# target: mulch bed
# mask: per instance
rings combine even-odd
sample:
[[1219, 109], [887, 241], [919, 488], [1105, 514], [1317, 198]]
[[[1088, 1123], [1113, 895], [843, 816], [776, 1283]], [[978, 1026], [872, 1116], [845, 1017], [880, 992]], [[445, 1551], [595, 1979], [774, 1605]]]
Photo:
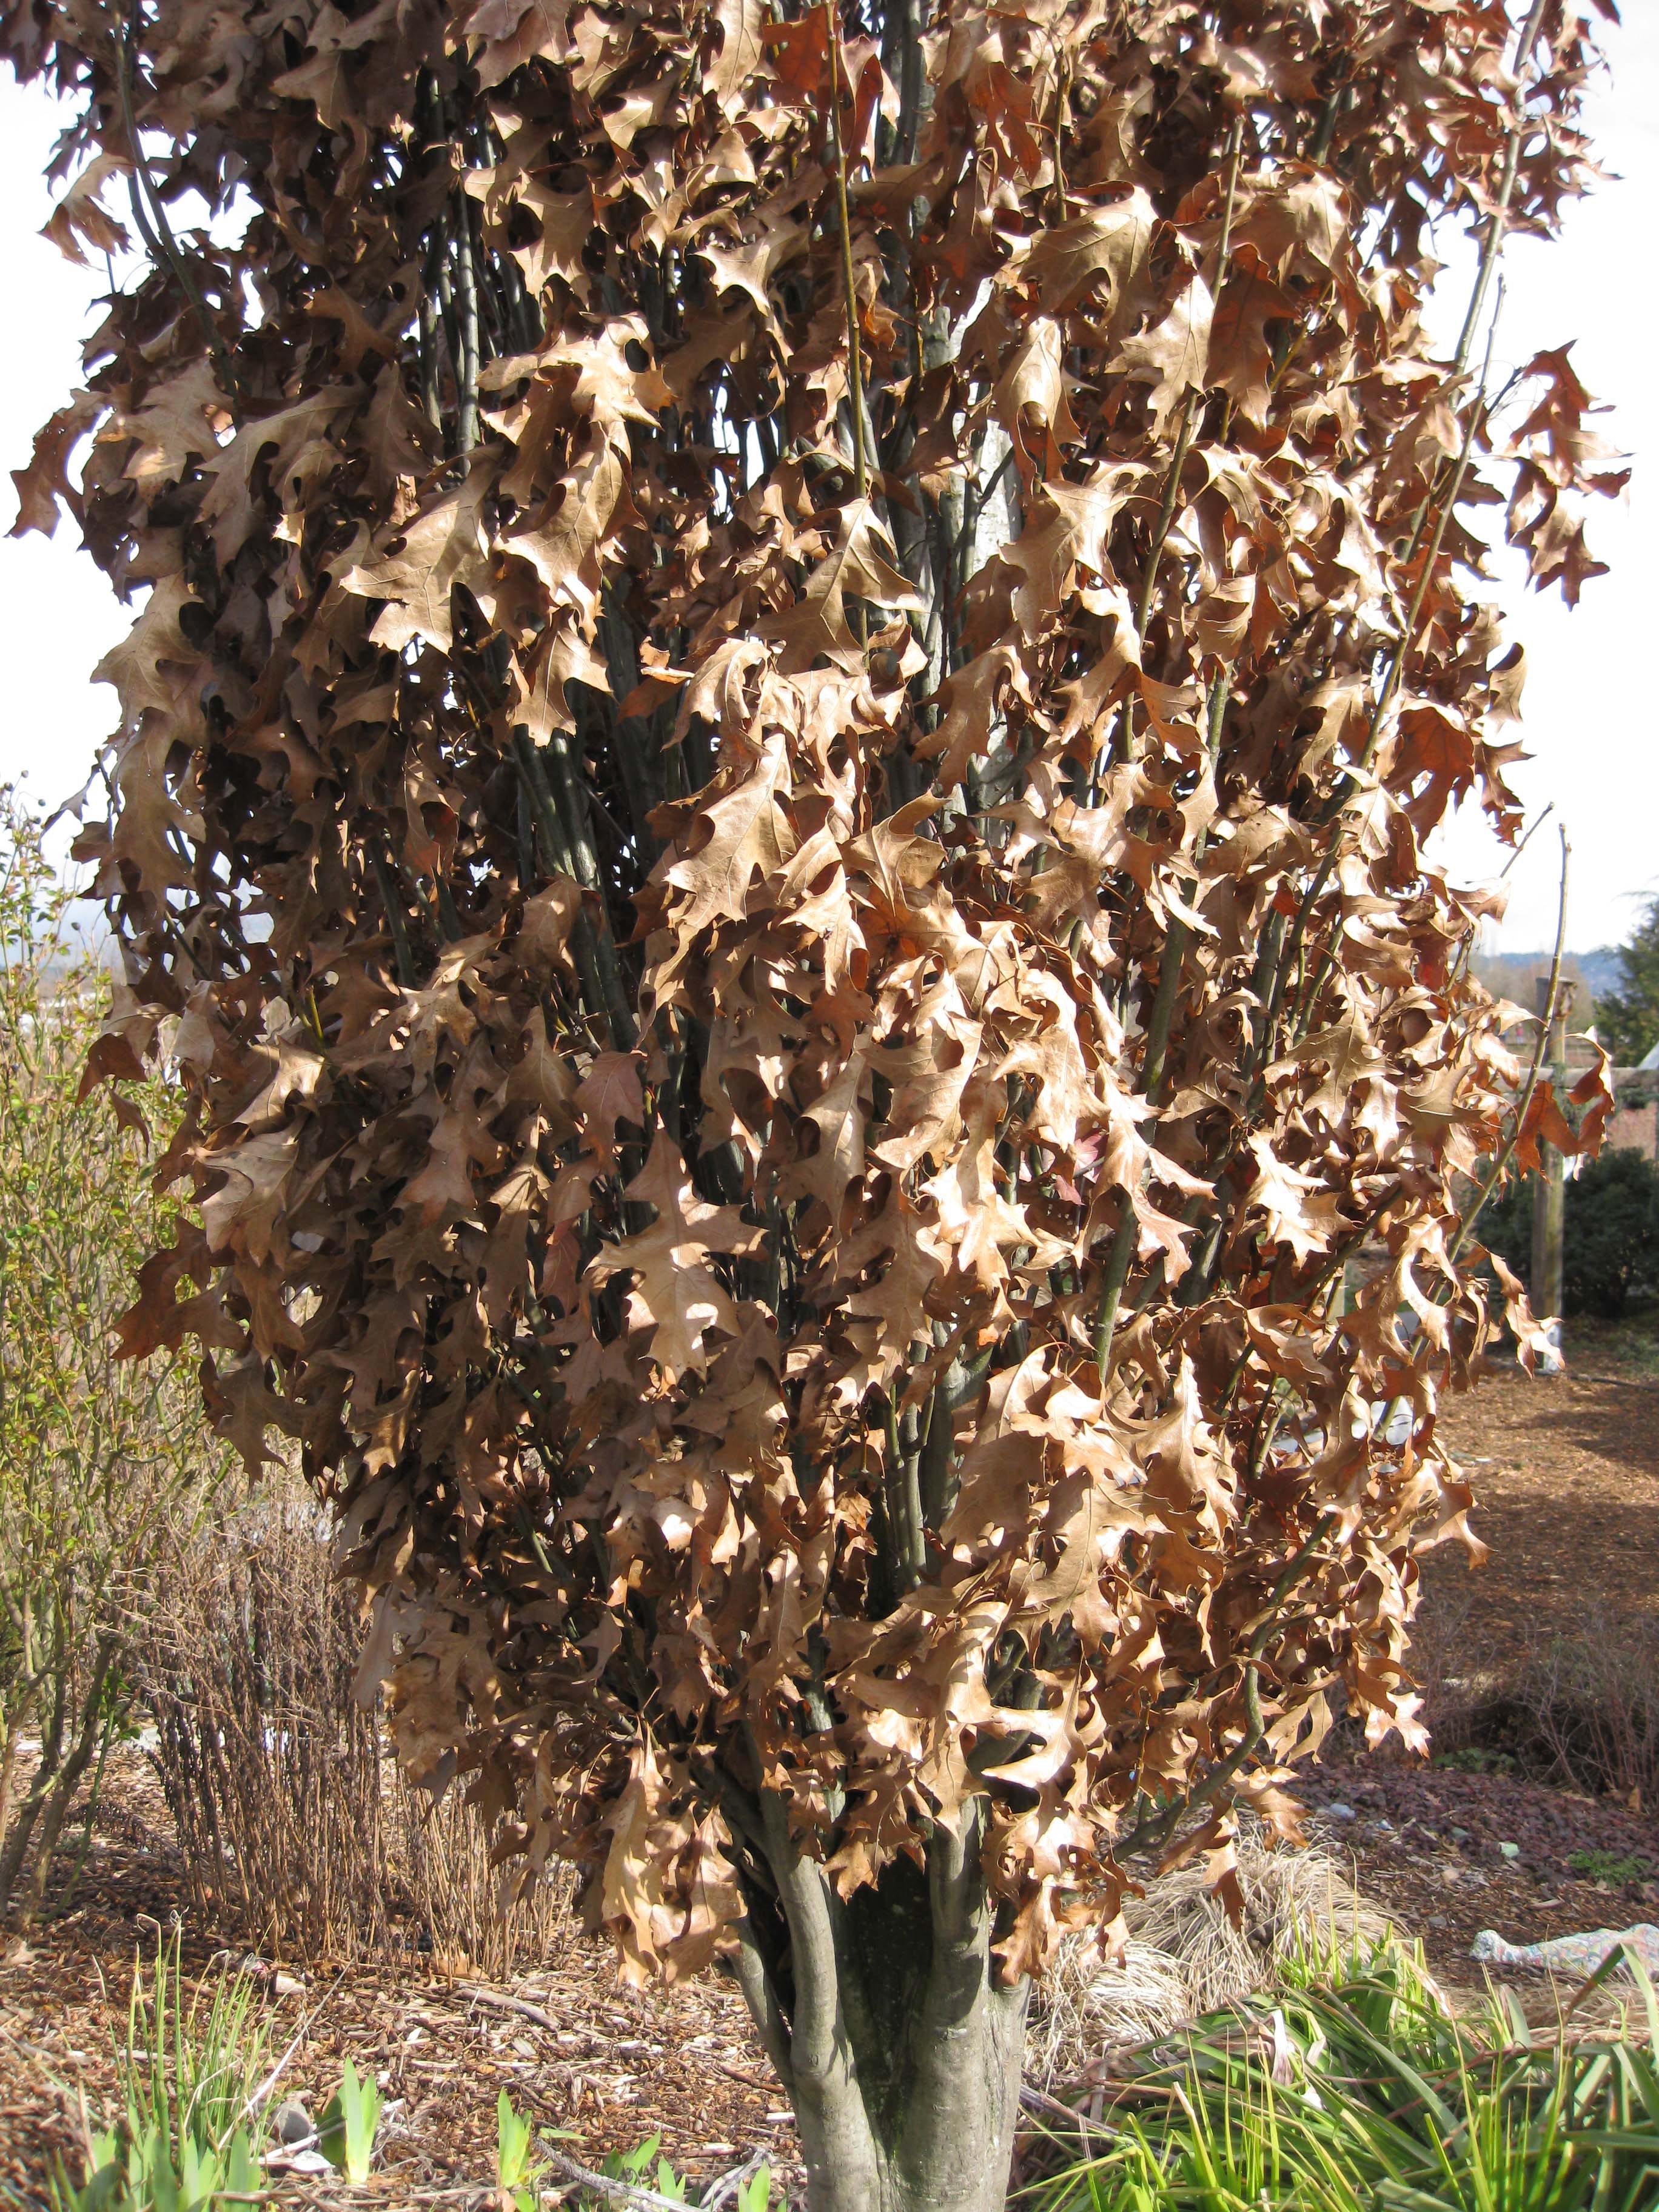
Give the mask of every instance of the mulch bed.
[[[314, 2117], [337, 2084], [345, 2057], [376, 2074], [392, 2112], [372, 2192], [387, 2206], [453, 2201], [492, 2206], [496, 2096], [503, 2087], [521, 2110], [568, 2131], [567, 2154], [588, 2166], [658, 2134], [663, 2153], [696, 2189], [764, 2146], [787, 2185], [799, 2157], [787, 2105], [735, 1989], [713, 1977], [679, 1990], [634, 1991], [617, 1984], [611, 1952], [573, 1930], [561, 1954], [501, 1990], [394, 1963], [286, 1962], [280, 1996], [269, 1973], [255, 1976], [267, 2017], [271, 2063], [298, 2037], [277, 2094], [298, 2096]], [[113, 2036], [124, 2028], [134, 1959], [154, 1960], [158, 1937], [178, 1930], [185, 1981], [211, 1976], [224, 1953], [216, 1931], [193, 1923], [165, 1808], [144, 1759], [131, 1751], [112, 1760], [106, 1804], [74, 1909], [0, 1954], [0, 2198], [44, 2205], [54, 2156], [64, 2154], [78, 2174], [76, 2111], [82, 2094], [95, 2120], [114, 2094]], [[277, 2185], [282, 2201], [324, 2206], [335, 2197], [362, 2200], [321, 2179], [290, 2176]]]
[[[1431, 1968], [1443, 1984], [1459, 1989], [1482, 1985], [1481, 1972], [1468, 1958], [1475, 1934], [1488, 1928], [1516, 1943], [1659, 1917], [1659, 1827], [1651, 1820], [1605, 1798], [1591, 1798], [1531, 1781], [1378, 1758], [1341, 1754], [1305, 1771], [1297, 1792], [1315, 1813], [1310, 1830], [1354, 1861], [1356, 1886], [1406, 1934], [1421, 1938]], [[1573, 1870], [1569, 1857], [1594, 1851], [1611, 1860], [1646, 1862], [1630, 1880], [1616, 1883]], [[1354, 1817], [1333, 1818], [1325, 1809], [1334, 1803]]]
[[[1486, 1565], [1471, 1571], [1459, 1546], [1447, 1545], [1425, 1562], [1421, 1631], [1443, 1671], [1490, 1698], [1516, 1683], [1528, 1660], [1553, 1638], [1581, 1636], [1592, 1619], [1613, 1621], [1659, 1613], [1659, 1382], [1627, 1336], [1574, 1324], [1566, 1374], [1534, 1378], [1502, 1368], [1445, 1409], [1442, 1428], [1477, 1492], [1473, 1526], [1492, 1551]], [[1659, 1807], [1639, 1808], [1501, 1772], [1465, 1772], [1389, 1751], [1368, 1755], [1344, 1744], [1299, 1778], [1297, 1794], [1313, 1807], [1344, 1802], [1358, 1817], [1318, 1823], [1322, 1834], [1351, 1853], [1364, 1893], [1422, 1942], [1441, 1981], [1470, 1988], [1482, 1979], [1467, 1952], [1482, 1928], [1524, 1943], [1589, 1929], [1659, 1918]], [[1650, 1870], [1616, 1886], [1571, 1870], [1568, 1856], [1590, 1851], [1646, 1861]]]
[[[380, 2203], [494, 2205], [495, 2100], [501, 2087], [538, 2119], [569, 2130], [568, 2153], [588, 2165], [653, 2136], [695, 2189], [765, 2145], [786, 2185], [799, 2186], [798, 2150], [783, 2098], [735, 1990], [715, 1978], [667, 1992], [620, 1987], [609, 1952], [573, 1931], [560, 1954], [502, 1990], [404, 1963], [282, 1962], [301, 1985], [279, 1996], [261, 1979], [273, 2057], [297, 2039], [282, 2086], [315, 2112], [337, 2082], [343, 2057], [374, 2069], [395, 2109], [372, 2193]], [[1501, 1372], [1447, 1413], [1447, 1431], [1480, 1492], [1475, 1525], [1493, 1550], [1491, 1565], [1473, 1576], [1450, 1549], [1431, 1557], [1425, 1577], [1425, 1626], [1493, 1683], [1510, 1679], [1541, 1639], [1582, 1629], [1588, 1607], [1621, 1615], [1659, 1609], [1659, 1389], [1647, 1375], [1605, 1373], [1618, 1354], [1594, 1343], [1577, 1373], [1538, 1382]], [[1467, 1953], [1480, 1928], [1519, 1942], [1659, 1917], [1659, 1829], [1647, 1811], [1502, 1774], [1463, 1772], [1389, 1753], [1364, 1755], [1340, 1741], [1301, 1784], [1318, 1833], [1352, 1856], [1358, 1887], [1424, 1946], [1442, 1984], [1472, 1996], [1482, 1981]], [[134, 1957], [153, 1957], [159, 1935], [178, 1929], [186, 1976], [207, 1974], [225, 1949], [222, 1932], [194, 1923], [165, 1807], [146, 1761], [131, 1748], [118, 1755], [73, 1909], [0, 1957], [0, 2197], [40, 2206], [54, 2155], [73, 2156], [78, 2099], [98, 2113], [114, 2087], [112, 2033], [122, 2027]], [[1649, 1862], [1619, 1886], [1573, 1871], [1568, 1856], [1586, 1850]], [[327, 2181], [290, 2177], [278, 2186], [281, 2201], [325, 2204], [347, 2194]]]
[[1513, 1368], [1493, 1371], [1475, 1391], [1447, 1405], [1441, 1427], [1476, 1490], [1477, 1507], [1471, 1523], [1492, 1552], [1487, 1566], [1470, 1573], [1457, 1547], [1447, 1545], [1427, 1556], [1425, 1574], [1425, 1605], [1446, 1605], [1465, 1620], [1472, 1649], [1512, 1666], [1549, 1636], [1581, 1633], [1589, 1609], [1624, 1617], [1659, 1613], [1659, 1382], [1598, 1371], [1613, 1364], [1610, 1348], [1592, 1338], [1565, 1375], [1529, 1378]]

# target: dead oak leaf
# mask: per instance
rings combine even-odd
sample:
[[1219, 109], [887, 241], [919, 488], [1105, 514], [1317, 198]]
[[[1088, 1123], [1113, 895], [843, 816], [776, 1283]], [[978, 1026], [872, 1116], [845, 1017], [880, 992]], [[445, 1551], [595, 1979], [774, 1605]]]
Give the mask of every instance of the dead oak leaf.
[[758, 635], [781, 645], [779, 668], [787, 675], [807, 670], [819, 655], [853, 665], [862, 661], [862, 649], [853, 634], [848, 600], [862, 601], [890, 611], [924, 612], [923, 601], [891, 561], [892, 548], [870, 497], [850, 501], [838, 514], [836, 543], [810, 574], [794, 605], [767, 617], [758, 627]]
[[1138, 187], [1121, 198], [1074, 216], [1067, 222], [1043, 228], [1012, 273], [1021, 283], [1034, 289], [1042, 313], [1060, 318], [1085, 308], [1102, 330], [1115, 330], [1126, 310], [1134, 307], [1150, 257], [1156, 213], [1147, 192]]
[[640, 1057], [636, 1053], [609, 1051], [599, 1054], [574, 1092], [575, 1102], [584, 1115], [583, 1137], [586, 1147], [603, 1164], [609, 1165], [616, 1154], [617, 1122], [623, 1121], [642, 1128], [646, 1120]]
[[849, 1186], [861, 1183], [866, 1171], [865, 1133], [869, 1087], [869, 1067], [866, 1054], [856, 1050], [800, 1115], [797, 1126], [797, 1144], [809, 1129], [817, 1132], [811, 1148], [785, 1165], [778, 1178], [777, 1196], [786, 1203], [802, 1199], [815, 1199], [826, 1208], [831, 1225], [837, 1224]]
[[447, 654], [453, 645], [452, 592], [457, 582], [481, 588], [492, 566], [482, 512], [494, 479], [494, 465], [487, 459], [474, 462], [464, 483], [444, 495], [395, 532], [377, 556], [352, 568], [340, 580], [344, 592], [386, 602], [371, 630], [372, 641], [387, 650], [398, 651], [419, 637]]
[[700, 799], [658, 869], [661, 878], [680, 896], [670, 903], [667, 925], [682, 942], [718, 919], [745, 920], [750, 891], [757, 875], [763, 884], [782, 870], [795, 851], [798, 841], [785, 807], [792, 786], [787, 750], [781, 734], [769, 738], [758, 756], [719, 774]]
[[96, 155], [67, 188], [42, 232], [66, 258], [85, 268], [91, 265], [82, 246], [82, 240], [99, 256], [125, 252], [130, 244], [129, 234], [119, 221], [110, 215], [101, 204], [101, 190], [112, 174], [131, 174], [132, 162], [124, 153], [106, 152]]
[[1268, 1243], [1288, 1244], [1298, 1261], [1328, 1247], [1336, 1222], [1334, 1195], [1324, 1190], [1319, 1177], [1296, 1170], [1278, 1158], [1267, 1134], [1256, 1134], [1249, 1142], [1258, 1171], [1244, 1198], [1247, 1208], [1261, 1208], [1266, 1216], [1265, 1234]]
[[1206, 377], [1214, 302], [1203, 278], [1194, 273], [1159, 322], [1125, 342], [1114, 368], [1132, 379], [1149, 380], [1152, 387], [1148, 402], [1153, 435], [1160, 440], [1166, 435], [1170, 416], [1190, 392], [1203, 390]]
[[18, 498], [18, 516], [9, 535], [19, 537], [32, 530], [50, 537], [55, 530], [60, 501], [73, 514], [79, 514], [80, 494], [68, 481], [67, 465], [82, 436], [98, 422], [104, 411], [105, 401], [88, 390], [77, 390], [36, 434], [31, 459], [24, 468], [11, 471]]
[[913, 1343], [927, 1331], [926, 1300], [946, 1273], [947, 1249], [896, 1183], [882, 1212], [842, 1248], [838, 1259], [842, 1275], [886, 1261], [879, 1279], [854, 1292], [846, 1307], [850, 1316], [874, 1321], [878, 1324], [873, 1358], [864, 1384], [886, 1382], [908, 1361]]
[[153, 497], [161, 486], [180, 483], [192, 461], [206, 459], [218, 451], [220, 432], [231, 420], [231, 409], [216, 384], [212, 362], [198, 359], [148, 392], [142, 405], [112, 416], [100, 436], [100, 442], [129, 437], [136, 442], [123, 472], [147, 497]]
[[1252, 423], [1264, 426], [1271, 406], [1274, 356], [1267, 331], [1269, 324], [1295, 318], [1298, 304], [1273, 281], [1252, 250], [1235, 260], [1234, 270], [1215, 305], [1209, 336], [1210, 380], [1232, 396], [1239, 412]]
[[741, 1326], [737, 1307], [705, 1263], [712, 1253], [739, 1254], [756, 1250], [762, 1242], [762, 1231], [743, 1221], [738, 1207], [709, 1204], [696, 1194], [678, 1145], [659, 1129], [645, 1167], [626, 1188], [629, 1202], [651, 1206], [656, 1216], [649, 1227], [604, 1249], [586, 1269], [586, 1280], [596, 1285], [626, 1269], [635, 1278], [629, 1302], [630, 1317], [652, 1331], [649, 1354], [669, 1384], [690, 1371], [706, 1372], [710, 1355], [705, 1340], [712, 1328], [736, 1336]]
[[556, 62], [567, 57], [570, 46], [568, 25], [575, 0], [483, 0], [465, 21], [463, 34], [483, 42], [476, 63], [480, 86], [486, 90], [501, 82], [523, 64], [541, 57]]
[[1273, 1065], [1267, 1073], [1271, 1083], [1297, 1067], [1325, 1066], [1324, 1080], [1305, 1102], [1308, 1108], [1317, 1110], [1332, 1126], [1340, 1122], [1353, 1085], [1384, 1073], [1386, 1065], [1363, 1020], [1354, 1015], [1305, 1037], [1289, 1055]]

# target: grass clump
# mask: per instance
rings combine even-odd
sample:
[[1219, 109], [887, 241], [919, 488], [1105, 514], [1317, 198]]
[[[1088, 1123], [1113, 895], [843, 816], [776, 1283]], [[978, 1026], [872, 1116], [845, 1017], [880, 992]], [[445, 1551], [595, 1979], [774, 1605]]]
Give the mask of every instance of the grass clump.
[[1471, 1744], [1437, 1754], [1431, 1762], [1436, 1767], [1449, 1771], [1477, 1774], [1514, 1775], [1519, 1763], [1512, 1753], [1483, 1745]]
[[[1651, 2042], [1535, 2041], [1517, 2008], [1495, 1997], [1488, 2018], [1474, 2025], [1454, 2019], [1413, 1952], [1392, 1942], [1322, 1957], [1311, 1947], [1273, 1995], [1243, 2001], [1123, 2060], [1098, 2118], [1080, 2119], [1076, 2131], [1048, 2128], [1029, 2148], [1018, 2201], [1027, 2212], [1651, 2212], [1659, 2201], [1659, 2071]], [[1650, 2039], [1659, 2025], [1651, 1985], [1641, 1977]]]
[[175, 1945], [159, 1948], [149, 1978], [135, 1965], [124, 2045], [116, 2049], [120, 2106], [110, 2125], [94, 2130], [82, 2112], [85, 2147], [83, 2179], [77, 2186], [60, 2167], [50, 2190], [54, 2212], [184, 2212], [259, 2192], [265, 2130], [258, 2115], [266, 2042], [264, 2025], [250, 2017], [251, 1985], [221, 1975], [209, 1996], [199, 1989], [185, 2004]]
[[1655, 1872], [1655, 1862], [1646, 1855], [1638, 1852], [1619, 1855], [1601, 1848], [1572, 1852], [1565, 1862], [1571, 1872], [1587, 1879], [1620, 1885], [1647, 1879]]
[[[268, 2068], [268, 2027], [252, 2011], [253, 1985], [246, 1978], [224, 1972], [186, 1998], [176, 1941], [158, 1948], [153, 1970], [135, 1965], [125, 2041], [115, 2043], [118, 2102], [106, 2125], [94, 2127], [82, 2102], [82, 2172], [77, 2183], [60, 2161], [48, 2185], [52, 2212], [210, 2212], [210, 2208], [269, 2201], [273, 2192], [265, 2155], [271, 2142], [267, 2106], [286, 2058]], [[356, 2187], [370, 2181], [385, 2106], [374, 2075], [360, 2075], [348, 2057], [338, 2088], [324, 2109], [312, 2144], [345, 2181]]]

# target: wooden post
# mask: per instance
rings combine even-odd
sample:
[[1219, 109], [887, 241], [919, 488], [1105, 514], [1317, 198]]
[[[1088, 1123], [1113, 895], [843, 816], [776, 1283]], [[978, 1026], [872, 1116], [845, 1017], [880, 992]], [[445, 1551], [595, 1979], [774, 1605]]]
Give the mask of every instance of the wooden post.
[[[1534, 1189], [1530, 1296], [1533, 1310], [1540, 1321], [1547, 1318], [1559, 1364], [1561, 1345], [1560, 1321], [1563, 1300], [1565, 1208], [1565, 1159], [1559, 1149], [1547, 1142], [1540, 1146], [1542, 1174]], [[1573, 983], [1562, 980], [1551, 1022], [1547, 1052], [1558, 1097], [1565, 1091], [1567, 1017], [1574, 993]], [[1548, 1012], [1549, 977], [1535, 978], [1537, 1008], [1540, 1019]]]

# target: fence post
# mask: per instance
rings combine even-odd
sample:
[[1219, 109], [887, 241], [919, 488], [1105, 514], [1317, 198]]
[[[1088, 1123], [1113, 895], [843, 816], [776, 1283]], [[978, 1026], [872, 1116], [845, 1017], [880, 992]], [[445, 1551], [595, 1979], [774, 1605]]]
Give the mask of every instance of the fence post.
[[[1540, 1321], [1547, 1320], [1555, 1356], [1551, 1367], [1559, 1366], [1563, 1297], [1565, 1210], [1565, 1158], [1557, 1147], [1547, 1142], [1540, 1144], [1541, 1176], [1534, 1194], [1530, 1292], [1533, 1310]], [[1547, 1052], [1558, 1097], [1565, 1091], [1567, 1018], [1576, 987], [1564, 978], [1559, 989], [1550, 1027]], [[1535, 977], [1537, 1011], [1541, 1020], [1549, 1011], [1549, 977]]]

